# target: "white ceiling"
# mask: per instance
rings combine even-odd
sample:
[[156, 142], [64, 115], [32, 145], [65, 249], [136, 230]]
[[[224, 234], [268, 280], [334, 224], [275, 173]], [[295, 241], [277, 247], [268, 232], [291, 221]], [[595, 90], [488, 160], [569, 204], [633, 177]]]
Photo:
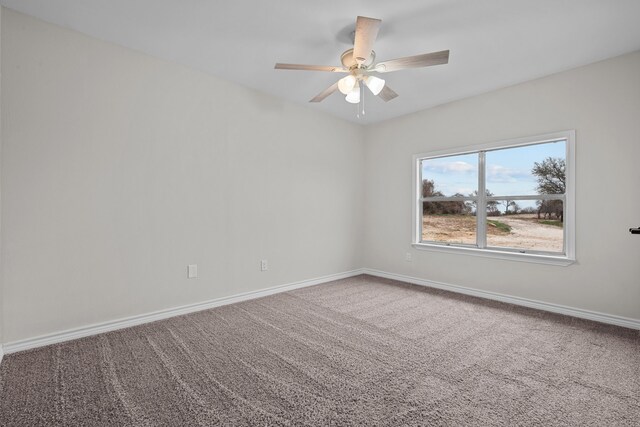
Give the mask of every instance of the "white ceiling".
[[[62, 26], [105, 40], [188, 66], [356, 122], [365, 124], [380, 121], [640, 49], [640, 0], [369, 0], [208, 0], [0, 0], [2, 5]], [[385, 74], [386, 83], [401, 96], [387, 103], [367, 93], [365, 119], [356, 118], [354, 106], [335, 93], [318, 105], [307, 101], [343, 76], [333, 73], [274, 70], [274, 62], [283, 62], [338, 66], [340, 54], [352, 46], [349, 39], [357, 14], [382, 19], [382, 26], [374, 48], [379, 60], [451, 49], [450, 64]]]

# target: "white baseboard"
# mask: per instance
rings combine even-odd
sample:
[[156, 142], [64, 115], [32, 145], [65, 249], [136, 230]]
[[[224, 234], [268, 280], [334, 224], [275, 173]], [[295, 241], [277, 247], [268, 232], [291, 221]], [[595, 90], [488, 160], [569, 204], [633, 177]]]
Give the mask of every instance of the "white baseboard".
[[90, 325], [17, 341], [5, 343], [0, 348], [0, 356], [3, 347], [5, 353], [8, 354], [98, 334], [186, 314], [257, 298], [323, 283], [364, 274], [362, 269], [350, 271], [301, 281], [260, 290], [243, 293], [202, 302], [153, 312]]
[[440, 289], [462, 294], [474, 296], [487, 299], [494, 300], [541, 310], [570, 316], [623, 327], [640, 330], [640, 319], [636, 319], [592, 311], [529, 299], [455, 285], [427, 280], [403, 275], [365, 268], [364, 273], [370, 275], [428, 287]]
[[207, 301], [105, 322], [90, 325], [17, 341], [6, 343], [0, 345], [0, 363], [4, 355], [35, 348], [116, 330], [221, 306], [262, 297], [278, 293], [364, 274], [405, 282], [508, 303], [614, 325], [640, 330], [640, 319], [634, 319], [555, 304], [449, 284], [422, 279], [409, 276], [365, 268], [268, 288], [215, 299]]

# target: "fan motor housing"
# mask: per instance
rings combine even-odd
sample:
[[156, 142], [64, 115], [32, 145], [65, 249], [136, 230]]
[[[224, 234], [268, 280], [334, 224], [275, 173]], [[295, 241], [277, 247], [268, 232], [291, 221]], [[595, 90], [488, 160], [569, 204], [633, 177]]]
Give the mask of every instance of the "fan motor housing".
[[[359, 66], [353, 55], [354, 49], [349, 49], [342, 53], [341, 58], [341, 62], [345, 68], [351, 69]], [[372, 65], [375, 60], [375, 55], [376, 57], [375, 51], [372, 50], [370, 56], [362, 65], [363, 68], [367, 68]]]

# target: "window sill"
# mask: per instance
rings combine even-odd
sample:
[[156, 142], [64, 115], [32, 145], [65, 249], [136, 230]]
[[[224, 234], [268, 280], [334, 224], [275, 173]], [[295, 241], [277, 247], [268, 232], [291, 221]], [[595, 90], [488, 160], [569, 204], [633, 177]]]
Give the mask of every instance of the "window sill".
[[498, 259], [522, 262], [551, 265], [564, 266], [568, 266], [576, 262], [576, 260], [565, 256], [561, 256], [537, 254], [526, 254], [514, 252], [486, 249], [480, 249], [468, 247], [440, 245], [439, 244], [417, 243], [413, 243], [412, 246], [417, 249], [445, 253], [451, 253], [475, 256]]

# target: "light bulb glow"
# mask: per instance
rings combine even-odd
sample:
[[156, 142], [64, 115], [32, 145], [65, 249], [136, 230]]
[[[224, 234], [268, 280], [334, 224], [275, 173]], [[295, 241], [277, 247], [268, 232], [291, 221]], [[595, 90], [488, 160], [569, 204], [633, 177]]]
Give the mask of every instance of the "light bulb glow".
[[347, 94], [345, 98], [347, 102], [354, 104], [358, 104], [360, 101], [360, 88], [356, 85], [352, 90], [352, 91]]
[[385, 80], [374, 76], [369, 76], [365, 79], [365, 83], [370, 90], [374, 95], [378, 95], [384, 87], [385, 83]]
[[338, 81], [338, 88], [340, 92], [346, 95], [347, 95], [352, 91], [356, 84], [356, 80], [355, 76], [351, 75], [348, 75]]

